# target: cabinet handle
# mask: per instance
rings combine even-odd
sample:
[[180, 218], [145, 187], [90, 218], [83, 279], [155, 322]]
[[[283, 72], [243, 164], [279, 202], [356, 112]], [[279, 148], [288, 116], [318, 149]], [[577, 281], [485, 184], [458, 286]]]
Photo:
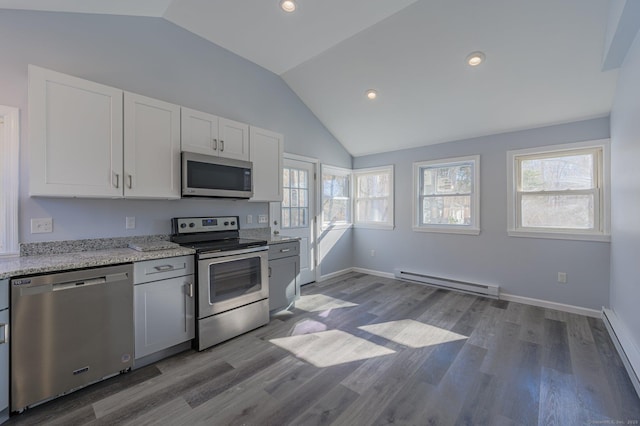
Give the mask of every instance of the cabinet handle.
[[281, 249], [280, 251], [281, 253], [285, 253], [291, 251], [291, 249], [289, 248], [285, 249]]
[[215, 152], [216, 149], [217, 151], [218, 143], [217, 139], [213, 138], [215, 139], [212, 139], [212, 148]]
[[132, 187], [132, 175], [130, 174], [127, 175], [128, 183], [128, 188], [131, 189]]
[[222, 151], [220, 152], [224, 151], [224, 141], [222, 140], [220, 141], [221, 147], [220, 151]]
[[271, 277], [272, 273], [272, 269], [269, 265], [268, 270], [268, 277]]
[[188, 283], [186, 284], [187, 288], [187, 293], [190, 298], [193, 298], [194, 296], [194, 287], [193, 283]]
[[[112, 180], [112, 184], [115, 188], [119, 188], [119, 174], [113, 172]], [[115, 179], [115, 184], [114, 182]]]
[[153, 268], [159, 271], [167, 271], [172, 270], [174, 269], [173, 265], [159, 265], [161, 266], [156, 266]]
[[1, 328], [0, 335], [0, 344], [4, 344], [8, 342], [7, 335], [8, 334], [7, 332], [8, 324], [0, 324], [0, 330]]

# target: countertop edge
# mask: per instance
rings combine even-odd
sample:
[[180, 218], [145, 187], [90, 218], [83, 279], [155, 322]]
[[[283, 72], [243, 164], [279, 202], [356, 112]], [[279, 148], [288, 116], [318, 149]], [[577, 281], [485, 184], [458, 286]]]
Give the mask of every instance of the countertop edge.
[[0, 279], [9, 279], [14, 277], [96, 267], [149, 260], [182, 256], [187, 255], [193, 255], [195, 251], [189, 248], [181, 247], [163, 250], [141, 252], [127, 248], [121, 248], [51, 255], [24, 256], [0, 259]]

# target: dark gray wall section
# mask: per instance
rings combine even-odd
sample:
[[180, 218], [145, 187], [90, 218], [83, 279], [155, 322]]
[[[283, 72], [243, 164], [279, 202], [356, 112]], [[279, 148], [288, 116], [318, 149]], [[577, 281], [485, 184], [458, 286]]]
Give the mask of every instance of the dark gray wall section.
[[[605, 117], [581, 122], [496, 135], [382, 154], [354, 158], [354, 169], [391, 164], [395, 165], [395, 229], [391, 231], [354, 228], [354, 262], [356, 267], [392, 273], [394, 268], [402, 268], [434, 275], [489, 284], [498, 284], [505, 293], [596, 309], [608, 304], [609, 259], [610, 243], [508, 237], [507, 232], [507, 150], [609, 138], [609, 118]], [[481, 191], [480, 212], [481, 232], [480, 236], [413, 232], [412, 227], [412, 162], [480, 154], [481, 174]], [[568, 284], [557, 284], [557, 272], [567, 272]], [[370, 256], [370, 249], [377, 251], [375, 257]]]

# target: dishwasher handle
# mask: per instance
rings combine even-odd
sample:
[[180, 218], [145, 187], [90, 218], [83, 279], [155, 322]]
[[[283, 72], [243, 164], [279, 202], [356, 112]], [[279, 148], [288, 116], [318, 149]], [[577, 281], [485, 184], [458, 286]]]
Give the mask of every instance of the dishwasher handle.
[[93, 276], [83, 279], [68, 281], [48, 283], [43, 285], [39, 285], [20, 287], [20, 296], [27, 296], [52, 292], [53, 291], [62, 291], [83, 288], [90, 286], [106, 284], [111, 282], [127, 280], [129, 273], [123, 272], [98, 276]]

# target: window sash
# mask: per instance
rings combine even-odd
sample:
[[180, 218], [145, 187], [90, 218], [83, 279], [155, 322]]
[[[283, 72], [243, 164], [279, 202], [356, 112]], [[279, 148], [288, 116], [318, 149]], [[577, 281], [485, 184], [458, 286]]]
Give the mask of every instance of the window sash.
[[[352, 179], [352, 172], [351, 170], [328, 166], [323, 166], [321, 174], [321, 196], [322, 206], [321, 210], [322, 224], [323, 229], [333, 226], [343, 226], [352, 224]], [[343, 189], [345, 191], [339, 195], [326, 196], [325, 191], [325, 182], [327, 182], [327, 177], [332, 180], [339, 179], [346, 179], [346, 184]], [[345, 205], [345, 220], [332, 220], [327, 217], [325, 209], [328, 203], [333, 204], [334, 200], [338, 205]], [[333, 213], [331, 205], [329, 208], [329, 215]]]
[[[462, 157], [421, 162], [414, 163], [414, 202], [417, 203], [414, 207], [414, 230], [419, 231], [450, 232], [455, 233], [466, 233], [475, 234], [479, 233], [479, 196], [478, 192], [479, 184], [479, 155]], [[425, 212], [424, 208], [425, 200], [439, 198], [450, 198], [453, 197], [469, 197], [469, 223], [428, 223], [424, 221]], [[425, 183], [425, 172], [429, 170], [437, 172], [440, 170], [464, 166], [470, 167], [470, 172], [471, 180], [468, 191], [444, 192], [424, 193]]]
[[[374, 227], [381, 226], [385, 227], [389, 226], [393, 227], [394, 217], [393, 195], [394, 187], [393, 166], [385, 166], [373, 169], [355, 170], [353, 174], [354, 190], [354, 216], [353, 220], [356, 225], [372, 226]], [[388, 185], [386, 194], [382, 195], [368, 196], [360, 192], [361, 180], [378, 176], [384, 176], [388, 177]], [[377, 201], [385, 201], [388, 209], [386, 220], [375, 220], [372, 216], [372, 212], [363, 211], [363, 206]]]
[[[603, 172], [603, 148], [598, 146], [584, 148], [559, 150], [514, 156], [515, 189], [515, 230], [528, 232], [577, 233], [589, 233], [600, 234], [604, 232], [604, 194], [603, 187], [604, 183]], [[580, 155], [592, 155], [592, 189], [571, 189], [559, 190], [527, 191], [523, 190], [522, 173], [522, 161], [552, 159]], [[593, 227], [589, 228], [571, 227], [558, 227], [548, 226], [532, 227], [523, 225], [523, 215], [522, 202], [523, 196], [544, 196], [553, 197], [574, 196], [591, 195], [593, 199]]]

